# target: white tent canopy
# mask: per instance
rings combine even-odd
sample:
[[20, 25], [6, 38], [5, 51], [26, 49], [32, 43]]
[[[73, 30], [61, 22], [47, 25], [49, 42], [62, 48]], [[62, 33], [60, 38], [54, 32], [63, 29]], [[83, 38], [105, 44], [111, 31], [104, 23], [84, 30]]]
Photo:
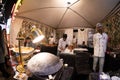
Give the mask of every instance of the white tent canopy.
[[[96, 23], [99, 22], [105, 18], [109, 13], [117, 4], [120, 0], [23, 0], [23, 3], [19, 10], [19, 13], [17, 15], [18, 17], [30, 19], [38, 22], [46, 24], [54, 28], [61, 28], [78, 27], [91, 27], [95, 26]], [[73, 2], [70, 2], [71, 1]]]

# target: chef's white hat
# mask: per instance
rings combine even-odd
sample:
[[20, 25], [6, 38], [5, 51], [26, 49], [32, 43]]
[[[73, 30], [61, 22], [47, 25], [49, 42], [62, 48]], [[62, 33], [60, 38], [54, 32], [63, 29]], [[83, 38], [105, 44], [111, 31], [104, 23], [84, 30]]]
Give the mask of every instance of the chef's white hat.
[[97, 27], [101, 27], [104, 26], [100, 23], [97, 23], [96, 26]]

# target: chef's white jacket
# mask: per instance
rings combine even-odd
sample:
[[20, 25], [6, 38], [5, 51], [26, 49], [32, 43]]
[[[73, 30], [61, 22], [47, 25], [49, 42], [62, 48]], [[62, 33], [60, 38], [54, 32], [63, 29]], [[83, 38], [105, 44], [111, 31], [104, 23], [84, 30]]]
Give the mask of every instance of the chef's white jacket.
[[61, 51], [62, 51], [61, 48], [65, 49], [66, 48], [66, 44], [67, 46], [68, 44], [67, 38], [65, 42], [62, 37], [59, 41], [58, 46], [58, 50]]
[[100, 57], [104, 57], [105, 55], [107, 45], [108, 35], [105, 33], [99, 34], [101, 33], [97, 33], [93, 35], [93, 39], [94, 51], [94, 56]]
[[50, 37], [49, 40], [49, 44], [54, 44], [55, 40], [55, 39]]

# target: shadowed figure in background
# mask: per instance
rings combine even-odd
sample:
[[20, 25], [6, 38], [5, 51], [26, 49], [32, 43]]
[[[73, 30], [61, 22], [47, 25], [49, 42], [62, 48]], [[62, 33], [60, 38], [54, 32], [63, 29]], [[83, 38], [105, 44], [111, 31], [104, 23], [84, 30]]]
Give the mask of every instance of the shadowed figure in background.
[[31, 47], [35, 48], [35, 46], [32, 42], [30, 37], [26, 37], [24, 44], [25, 47]]
[[10, 57], [8, 44], [7, 37], [6, 29], [4, 28], [2, 31], [3, 36], [4, 40], [5, 54], [4, 52], [5, 57], [5, 61], [6, 67], [12, 67], [11, 64], [10, 62], [9, 64], [9, 61]]
[[2, 32], [2, 27], [0, 25], [0, 70], [2, 73], [3, 77], [8, 78], [10, 77], [10, 74], [6, 71], [5, 64], [5, 54], [4, 56], [5, 52], [5, 47], [4, 40]]

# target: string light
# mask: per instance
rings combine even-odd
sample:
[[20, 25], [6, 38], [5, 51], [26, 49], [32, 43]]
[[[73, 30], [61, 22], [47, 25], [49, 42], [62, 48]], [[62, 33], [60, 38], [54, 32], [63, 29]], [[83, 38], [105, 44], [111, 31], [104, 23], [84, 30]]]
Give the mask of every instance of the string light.
[[4, 14], [5, 9], [4, 8], [4, 4], [0, 3], [0, 23], [3, 24], [5, 23], [4, 19], [5, 21]]
[[18, 13], [18, 8], [20, 7], [23, 0], [18, 0], [16, 4], [14, 4], [11, 12], [12, 14], [12, 22], [14, 22], [16, 14]]

